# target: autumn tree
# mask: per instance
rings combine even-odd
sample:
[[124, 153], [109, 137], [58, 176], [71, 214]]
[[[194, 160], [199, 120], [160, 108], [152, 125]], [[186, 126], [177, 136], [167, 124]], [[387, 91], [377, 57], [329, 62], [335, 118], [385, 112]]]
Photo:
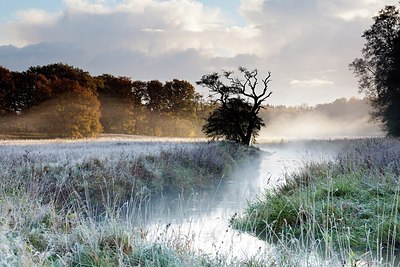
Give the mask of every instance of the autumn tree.
[[383, 128], [389, 136], [400, 136], [400, 38], [400, 19], [399, 10], [394, 6], [387, 6], [380, 11], [378, 15], [373, 18], [374, 22], [372, 26], [364, 32], [363, 36], [366, 42], [362, 51], [362, 57], [354, 60], [350, 65], [355, 74], [358, 79], [360, 91], [365, 93], [369, 98], [373, 106], [372, 118], [382, 122]]
[[45, 66], [31, 67], [28, 71], [29, 73], [43, 76], [49, 81], [51, 89], [51, 97], [54, 103], [54, 109], [47, 114], [42, 115], [47, 118], [52, 135], [63, 137], [70, 137], [74, 138], [91, 137], [98, 135], [103, 130], [100, 121], [100, 104], [97, 93], [96, 80], [87, 72], [80, 69], [64, 64], [58, 63]]
[[130, 96], [130, 103], [132, 104], [135, 109], [140, 109], [144, 104], [145, 99], [149, 98], [148, 97], [147, 90], [147, 82], [137, 80], [132, 82], [132, 90]]
[[58, 63], [44, 66], [31, 67], [25, 72], [16, 72], [0, 67], [0, 113], [2, 117], [8, 116], [7, 123], [2, 122], [3, 129], [10, 129], [9, 133], [40, 138], [45, 137], [69, 137], [76, 138], [96, 136], [104, 128], [104, 132], [162, 136], [195, 136], [201, 134], [202, 117], [215, 106], [205, 103], [189, 82], [177, 79], [163, 83], [157, 80], [147, 81], [134, 81], [128, 77], [117, 77], [109, 74], [93, 77], [87, 72], [66, 64]]
[[48, 113], [47, 116], [48, 122], [51, 123], [49, 126], [51, 130], [50, 133], [53, 137], [72, 138], [78, 138], [95, 137], [98, 133], [102, 131], [102, 126], [99, 119], [100, 117], [100, 102], [95, 93], [82, 86], [78, 82], [70, 81], [66, 81], [64, 86], [68, 88], [64, 93], [59, 95], [52, 100], [52, 113]]
[[99, 96], [102, 104], [102, 114], [101, 121], [104, 127], [105, 131], [110, 132], [162, 136], [193, 136], [197, 134], [197, 123], [196, 112], [198, 95], [195, 91], [194, 86], [187, 81], [175, 79], [164, 83], [158, 80], [152, 80], [147, 82], [138, 80], [134, 81], [126, 77], [116, 77], [105, 73], [104, 75], [96, 77]]
[[264, 124], [262, 119], [258, 115], [264, 101], [271, 96], [272, 92], [268, 90], [271, 75], [270, 71], [264, 79], [258, 79], [258, 69], [250, 71], [243, 67], [239, 67], [239, 71], [244, 78], [233, 77], [233, 71], [225, 71], [222, 75], [215, 73], [204, 76], [196, 83], [208, 88], [219, 105], [209, 116], [203, 128], [204, 133], [209, 137], [216, 139], [223, 138], [237, 142], [244, 145], [250, 145], [252, 139], [254, 140], [261, 128]]

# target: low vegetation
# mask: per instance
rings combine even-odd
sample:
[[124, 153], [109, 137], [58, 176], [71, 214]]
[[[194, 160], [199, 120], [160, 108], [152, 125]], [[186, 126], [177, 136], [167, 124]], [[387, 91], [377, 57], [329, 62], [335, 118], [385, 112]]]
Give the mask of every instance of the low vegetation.
[[[251, 203], [243, 215], [236, 215], [231, 221], [232, 227], [251, 232], [267, 242], [254, 257], [239, 257], [232, 252], [205, 253], [196, 247], [195, 235], [178, 231], [168, 224], [155, 225], [156, 229], [150, 229], [142, 219], [149, 215], [148, 199], [157, 192], [193, 192], [191, 188], [209, 188], [224, 179], [235, 166], [257, 156], [259, 150], [230, 143], [183, 143], [175, 144], [139, 142], [114, 142], [112, 146], [107, 143], [95, 142], [90, 145], [96, 147], [91, 152], [85, 141], [65, 144], [40, 145], [36, 150], [22, 142], [1, 147], [0, 172], [0, 266], [344, 266], [366, 266], [371, 263], [379, 265], [392, 266], [396, 264], [394, 260], [400, 242], [399, 227], [399, 194], [398, 177], [400, 173], [400, 141], [395, 139], [363, 139], [365, 140], [335, 141], [339, 147], [344, 147], [333, 161], [307, 163], [297, 172], [288, 176], [286, 184], [260, 195], [256, 201]], [[323, 148], [327, 142], [314, 142]], [[98, 153], [98, 148], [108, 153]]]
[[243, 215], [232, 219], [232, 224], [235, 228], [254, 233], [260, 238], [277, 243], [289, 251], [294, 243], [298, 252], [305, 247], [305, 255], [309, 255], [308, 251], [315, 250], [326, 259], [337, 257], [339, 263], [355, 263], [358, 257], [378, 264], [393, 263], [394, 257], [400, 244], [400, 221], [399, 208], [400, 141], [396, 139], [367, 139], [351, 142], [342, 150], [334, 161], [308, 163], [300, 170], [291, 176], [283, 186], [267, 192], [259, 196], [257, 200], [249, 205]]
[[[47, 200], [46, 202], [54, 201], [63, 205], [77, 199], [87, 201], [94, 205], [101, 205], [107, 203], [123, 202], [132, 197], [142, 194], [151, 194], [155, 195], [168, 192], [189, 193], [193, 190], [210, 188], [230, 173], [232, 169], [237, 163], [257, 154], [257, 148], [244, 148], [234, 143], [206, 143], [188, 144], [180, 143], [179, 145], [171, 146], [150, 154], [142, 153], [131, 155], [123, 153], [119, 154], [111, 154], [106, 157], [98, 157], [92, 156], [77, 160], [68, 158], [60, 162], [47, 162], [45, 157], [27, 150], [23, 154], [9, 155], [0, 159], [2, 185], [0, 186], [5, 194], [12, 194], [16, 191], [34, 192]], [[158, 146], [155, 143], [147, 146]]]
[[[233, 143], [181, 143], [174, 145], [143, 143], [142, 153], [134, 153], [108, 151], [107, 156], [102, 155], [79, 158], [79, 152], [73, 155], [73, 150], [60, 161], [52, 154], [52, 146], [58, 147], [58, 154], [63, 155], [63, 146], [54, 144], [39, 152], [22, 149], [29, 147], [22, 144], [2, 145], [0, 153], [4, 155], [0, 159], [0, 266], [218, 266], [224, 258], [212, 258], [203, 253], [196, 253], [192, 246], [191, 236], [175, 234], [171, 236], [167, 226], [155, 238], [149, 236], [146, 227], [139, 223], [141, 216], [146, 216], [146, 204], [150, 195], [162, 192], [173, 191], [184, 193], [189, 190], [211, 187], [229, 174], [232, 168], [244, 160], [254, 158], [258, 153], [257, 149], [243, 147]], [[79, 151], [84, 151], [85, 144], [81, 142]], [[151, 150], [154, 145], [163, 148]], [[71, 148], [78, 149], [78, 145], [74, 144]], [[135, 145], [129, 144], [135, 150]]]

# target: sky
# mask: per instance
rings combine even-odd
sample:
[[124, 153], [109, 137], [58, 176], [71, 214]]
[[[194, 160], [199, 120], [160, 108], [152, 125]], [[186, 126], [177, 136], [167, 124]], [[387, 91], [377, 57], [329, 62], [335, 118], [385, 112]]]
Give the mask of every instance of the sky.
[[[249, 69], [258, 69], [261, 79], [269, 70], [272, 74], [269, 88], [273, 93], [267, 103], [274, 105], [313, 105], [330, 102], [338, 98], [363, 97], [358, 91], [357, 80], [348, 66], [356, 57], [360, 57], [364, 41], [361, 34], [373, 23], [372, 17], [387, 5], [396, 5], [398, 0], [110, 0], [0, 0], [0, 65], [15, 71], [23, 71], [32, 66], [61, 62], [89, 71], [93, 76], [106, 73], [118, 76], [128, 76], [135, 80], [171, 80], [175, 78], [186, 80], [194, 84], [205, 74], [227, 70], [236, 70], [240, 65]], [[198, 91], [207, 95], [206, 89], [195, 86]]]

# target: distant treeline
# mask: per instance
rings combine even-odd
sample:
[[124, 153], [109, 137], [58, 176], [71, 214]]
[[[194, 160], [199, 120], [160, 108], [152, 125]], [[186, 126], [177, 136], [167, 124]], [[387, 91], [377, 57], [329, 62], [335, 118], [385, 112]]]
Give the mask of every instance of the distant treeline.
[[[61, 63], [44, 66], [32, 67], [23, 72], [12, 71], [0, 66], [0, 136], [14, 138], [74, 138], [93, 137], [102, 132], [106, 133], [160, 136], [192, 137], [203, 136], [201, 129], [206, 117], [217, 106], [211, 101], [204, 101], [200, 94], [196, 93], [194, 86], [187, 81], [175, 79], [164, 83], [157, 80], [147, 81], [134, 80], [128, 77], [118, 77], [108, 74], [104, 74], [100, 76], [91, 76], [87, 71]], [[370, 107], [365, 99], [339, 99], [332, 103], [318, 105], [314, 107], [303, 106], [293, 107], [267, 105], [260, 114], [266, 123], [266, 131], [273, 133], [277, 125], [292, 127], [294, 132], [293, 124], [301, 115], [318, 113], [330, 118], [347, 121], [356, 121], [361, 118], [367, 118]]]
[[266, 106], [261, 115], [267, 124], [274, 118], [284, 116], [287, 118], [293, 118], [299, 116], [299, 114], [313, 113], [317, 113], [323, 115], [328, 118], [334, 119], [338, 118], [342, 120], [356, 120], [363, 117], [368, 116], [371, 111], [371, 107], [367, 98], [360, 99], [353, 97], [349, 99], [344, 98], [340, 98], [331, 103], [319, 104], [315, 106], [309, 106], [305, 104], [298, 106], [289, 106], [280, 105], [276, 106], [266, 105]]
[[333, 103], [319, 104], [312, 107], [305, 105], [292, 107], [282, 106], [267, 106], [260, 114], [266, 124], [266, 128], [261, 133], [261, 138], [316, 138], [360, 136], [379, 136], [383, 135], [380, 124], [372, 122], [369, 115], [372, 111], [368, 98], [360, 99], [354, 97], [349, 99], [344, 98], [336, 99]]
[[0, 66], [0, 134], [12, 137], [42, 138], [65, 137], [71, 138], [94, 137], [101, 132], [110, 133], [162, 136], [179, 136], [192, 137], [201, 135], [201, 126], [212, 105], [203, 101], [200, 95], [196, 93], [193, 85], [186, 81], [176, 79], [163, 83], [157, 80], [147, 81], [139, 81], [126, 77], [118, 77], [108, 74], [104, 74], [100, 76], [92, 76], [86, 71], [64, 64], [59, 63], [45, 66], [32, 67], [23, 72], [12, 71]]

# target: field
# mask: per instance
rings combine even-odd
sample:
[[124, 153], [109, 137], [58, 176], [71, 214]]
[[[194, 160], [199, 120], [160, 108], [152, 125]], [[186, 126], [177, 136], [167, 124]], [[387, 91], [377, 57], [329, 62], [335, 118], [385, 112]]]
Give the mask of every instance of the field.
[[[397, 248], [400, 243], [399, 232], [399, 205], [400, 141], [393, 139], [372, 139], [300, 141], [260, 144], [259, 148], [248, 148], [225, 142], [205, 142], [201, 140], [133, 140], [121, 137], [74, 141], [70, 140], [0, 141], [0, 266], [343, 266], [370, 264], [384, 266], [396, 265]], [[193, 208], [202, 209], [202, 195], [212, 205], [219, 206], [215, 191], [231, 189], [234, 199], [245, 183], [233, 186], [231, 177], [237, 175], [244, 182], [255, 183], [257, 194], [250, 190], [247, 206], [225, 222], [238, 230], [218, 228], [217, 233], [224, 241], [209, 243], [210, 251], [197, 246], [200, 236], [196, 231], [204, 232], [221, 217], [212, 213], [195, 229], [197, 223], [188, 219], [188, 210]], [[180, 211], [181, 220], [160, 221], [151, 199], [157, 199], [160, 205], [168, 203], [165, 197], [170, 195], [179, 196], [174, 207], [168, 207], [168, 213], [174, 208]], [[272, 171], [264, 168], [285, 169], [285, 164], [292, 164], [280, 178], [277, 171], [267, 185], [256, 184], [252, 177]], [[294, 158], [302, 164], [294, 166], [289, 160], [284, 161], [278, 157]], [[263, 166], [262, 161], [275, 158], [273, 165]], [[304, 152], [310, 157], [303, 161], [300, 151]]]
[[115, 266], [119, 265], [136, 266], [196, 266], [208, 262], [206, 255], [199, 256], [187, 250], [180, 236], [175, 236], [173, 247], [164, 242], [148, 242], [147, 230], [142, 223], [146, 212], [148, 199], [155, 195], [177, 192], [184, 196], [189, 195], [194, 190], [205, 190], [213, 187], [232, 171], [237, 164], [245, 164], [246, 160], [257, 157], [258, 150], [254, 148], [246, 148], [230, 143], [222, 143], [134, 140], [113, 140], [59, 141], [2, 141], [0, 147], [0, 218], [0, 266], [7, 266]]

